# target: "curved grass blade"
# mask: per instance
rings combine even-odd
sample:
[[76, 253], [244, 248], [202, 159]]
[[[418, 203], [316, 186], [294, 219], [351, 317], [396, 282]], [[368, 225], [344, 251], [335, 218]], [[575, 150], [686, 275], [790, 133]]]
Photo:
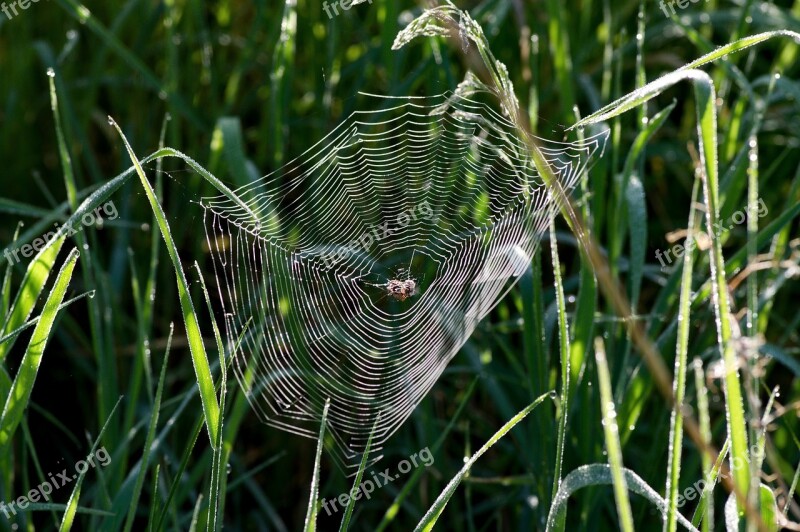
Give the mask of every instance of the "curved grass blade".
[[[717, 146], [716, 142], [717, 128], [714, 87], [710, 77], [705, 72], [684, 67], [662, 77], [580, 121], [574, 127], [598, 122], [618, 115], [647, 101], [678, 82], [686, 80], [692, 82], [695, 94], [704, 195], [706, 204], [706, 218], [707, 234], [714, 236], [719, 213], [718, 170]], [[734, 352], [731, 343], [730, 308], [720, 239], [712, 237], [711, 257], [712, 273], [712, 291], [718, 334], [718, 343], [726, 369], [724, 378], [728, 429], [732, 444], [731, 463], [749, 463], [748, 457], [747, 434], [741, 388]], [[748, 467], [734, 468], [734, 485], [743, 510], [750, 481]], [[770, 32], [764, 40], [770, 36], [787, 35], [795, 36], [800, 40], [800, 34], [789, 32]], [[705, 64], [696, 61], [689, 65]]]
[[714, 61], [718, 59], [776, 37], [788, 37], [800, 42], [800, 33], [787, 30], [779, 30], [759, 34], [738, 40], [723, 46], [672, 72], [661, 77], [609, 104], [572, 125], [569, 130], [600, 122], [619, 115], [648, 101], [657, 95], [680, 79], [687, 79], [691, 76], [690, 72], [698, 67]]
[[192, 360], [196, 375], [209, 437], [212, 447], [217, 447], [217, 436], [220, 413], [205, 347], [203, 343], [196, 312], [190, 296], [188, 284], [178, 254], [177, 248], [172, 238], [170, 228], [163, 210], [149, 182], [146, 177], [141, 165], [121, 129], [115, 121], [109, 117], [109, 121], [117, 131], [123, 141], [130, 158], [133, 163], [149, 201], [152, 209], [157, 218], [160, 231], [167, 247], [168, 253], [175, 269], [180, 302], [183, 313]]
[[[550, 510], [546, 528], [547, 532], [564, 530], [567, 512], [567, 503], [571, 495], [580, 489], [588, 486], [607, 485], [613, 484], [613, 478], [611, 468], [608, 464], [592, 464], [579, 467], [566, 476]], [[666, 514], [667, 502], [659, 494], [634, 472], [628, 469], [623, 469], [626, 487], [632, 492], [644, 497], [653, 504], [662, 514]], [[699, 532], [696, 528], [682, 516], [678, 513], [678, 521], [685, 528], [693, 532]]]

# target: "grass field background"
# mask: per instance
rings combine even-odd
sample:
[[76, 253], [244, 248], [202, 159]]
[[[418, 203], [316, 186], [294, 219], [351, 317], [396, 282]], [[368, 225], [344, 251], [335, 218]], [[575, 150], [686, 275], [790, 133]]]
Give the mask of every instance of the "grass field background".
[[[800, 1], [708, 1], [661, 7], [657, 1], [490, 0], [456, 3], [482, 27], [489, 51], [506, 67], [522, 112], [534, 133], [551, 140], [576, 140], [581, 132], [567, 129], [586, 116], [586, 127], [610, 129], [608, 145], [572, 196], [573, 207], [619, 285], [606, 285], [563, 216], [555, 220], [529, 270], [462, 348], [428, 396], [386, 445], [385, 456], [364, 479], [428, 449], [431, 465], [419, 467], [354, 504], [350, 530], [409, 530], [418, 525], [442, 492], [446, 503], [435, 527], [442, 530], [544, 530], [555, 499], [567, 512], [551, 523], [554, 530], [679, 529], [678, 512], [703, 530], [770, 529], [800, 521], [795, 494], [800, 456], [798, 414], [800, 263], [800, 101], [799, 66]], [[316, 468], [317, 444], [259, 423], [230, 371], [224, 373], [201, 278], [214, 293], [199, 198], [217, 192], [203, 170], [233, 189], [272, 171], [307, 150], [353, 111], [370, 109], [375, 100], [359, 92], [397, 96], [436, 95], [455, 88], [467, 73], [462, 52], [443, 38], [421, 38], [393, 51], [396, 34], [423, 12], [410, 1], [372, 0], [329, 17], [319, 1], [112, 1], [48, 0], [0, 15], [0, 246], [10, 252], [34, 241], [88, 208], [105, 219], [18, 261], [2, 256], [0, 298], [0, 501], [7, 505], [91, 454], [98, 465], [8, 519], [0, 506], [0, 529], [171, 529], [289, 530], [339, 527], [344, 514], [308, 505], [313, 491], [330, 501], [352, 487], [324, 450]], [[520, 421], [481, 455], [452, 494], [445, 486], [508, 420]], [[718, 478], [722, 462], [735, 469], [701, 499], [692, 489], [702, 478]], [[656, 359], [667, 369], [668, 388], [687, 408], [676, 412], [659, 386]], [[700, 233], [698, 250], [661, 259], [686, 237], [687, 229]], [[718, 56], [688, 72], [680, 67], [726, 44]], [[663, 514], [643, 486], [673, 505]], [[620, 317], [621, 300], [629, 301], [634, 317]], [[136, 172], [120, 131], [143, 168]], [[622, 105], [591, 115], [622, 96]], [[732, 500], [732, 518], [726, 524], [725, 503]], [[662, 85], [641, 88], [667, 74]], [[723, 447], [732, 455], [714, 462]], [[742, 497], [728, 499], [733, 485]]]

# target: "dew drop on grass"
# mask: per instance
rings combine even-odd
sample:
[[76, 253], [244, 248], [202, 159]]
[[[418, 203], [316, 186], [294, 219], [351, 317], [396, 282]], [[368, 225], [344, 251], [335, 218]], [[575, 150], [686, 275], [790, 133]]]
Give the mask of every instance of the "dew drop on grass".
[[51, 67], [50, 66], [47, 70], [47, 73], [48, 77], [54, 78], [55, 76], [55, 72], [53, 68]]
[[114, 119], [109, 115], [108, 117], [108, 121], [109, 125], [114, 126], [116, 125], [116, 123]]
[[85, 24], [91, 16], [91, 11], [87, 8], [85, 6], [81, 6], [78, 9], [79, 24]]
[[226, 474], [229, 475], [230, 475], [231, 471], [232, 471], [232, 467], [229, 461], [226, 465]]
[[550, 399], [555, 400], [557, 399], [557, 393], [555, 390], [551, 390], [549, 394]]

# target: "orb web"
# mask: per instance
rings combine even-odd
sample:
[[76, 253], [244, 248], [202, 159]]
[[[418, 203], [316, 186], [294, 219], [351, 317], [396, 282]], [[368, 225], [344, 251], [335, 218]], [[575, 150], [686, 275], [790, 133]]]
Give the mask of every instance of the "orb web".
[[[263, 178], [235, 191], [240, 203], [223, 196], [202, 198], [207, 242], [212, 260], [236, 376], [253, 408], [267, 425], [316, 439], [325, 402], [330, 399], [327, 428], [334, 441], [334, 455], [343, 467], [357, 466], [372, 431], [371, 460], [378, 460], [384, 443], [411, 414], [476, 327], [530, 264], [554, 204], [513, 124], [487, 104], [455, 92], [433, 97], [385, 98], [389, 105], [379, 111], [355, 112], [303, 155]], [[572, 189], [594, 153], [604, 145], [605, 133], [580, 142], [564, 143], [539, 140], [541, 149], [567, 190]]]

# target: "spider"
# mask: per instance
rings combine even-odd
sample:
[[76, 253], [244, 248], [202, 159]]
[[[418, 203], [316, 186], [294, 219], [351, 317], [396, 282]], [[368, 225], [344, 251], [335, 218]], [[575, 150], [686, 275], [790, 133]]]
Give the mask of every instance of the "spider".
[[387, 282], [385, 286], [387, 294], [400, 301], [404, 301], [409, 297], [416, 295], [417, 292], [416, 281], [412, 279], [403, 280], [393, 279]]

